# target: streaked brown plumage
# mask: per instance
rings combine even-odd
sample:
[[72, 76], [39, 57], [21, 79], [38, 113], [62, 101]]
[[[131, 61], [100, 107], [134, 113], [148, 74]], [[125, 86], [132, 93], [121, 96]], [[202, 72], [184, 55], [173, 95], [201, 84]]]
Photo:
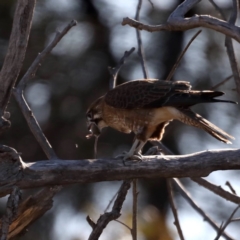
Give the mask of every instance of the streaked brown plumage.
[[130, 151], [125, 158], [131, 157], [134, 153], [138, 154], [148, 139], [161, 140], [163, 136], [165, 128], [174, 118], [186, 124], [200, 128], [204, 130], [217, 139], [225, 143], [232, 143], [228, 140], [234, 138], [210, 122], [199, 115], [191, 111], [190, 107], [198, 103], [221, 102], [235, 103], [230, 101], [216, 99], [214, 98], [224, 94], [223, 92], [215, 91], [203, 91], [191, 90], [191, 86], [189, 82], [183, 81], [175, 81], [175, 82], [152, 79], [146, 80], [135, 80], [122, 84], [111, 90], [94, 102], [87, 111], [87, 118], [89, 130], [94, 126], [100, 131], [105, 127], [109, 126], [121, 132], [127, 133], [134, 132], [137, 137]]

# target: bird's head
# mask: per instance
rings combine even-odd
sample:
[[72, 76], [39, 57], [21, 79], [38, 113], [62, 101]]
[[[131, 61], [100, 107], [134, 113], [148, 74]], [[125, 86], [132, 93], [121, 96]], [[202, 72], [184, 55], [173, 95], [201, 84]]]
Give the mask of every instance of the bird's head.
[[103, 97], [100, 97], [90, 105], [90, 106], [86, 113], [87, 121], [87, 126], [90, 133], [87, 137], [96, 136], [100, 135], [101, 131], [104, 127], [107, 127], [107, 125], [103, 119], [102, 112]]

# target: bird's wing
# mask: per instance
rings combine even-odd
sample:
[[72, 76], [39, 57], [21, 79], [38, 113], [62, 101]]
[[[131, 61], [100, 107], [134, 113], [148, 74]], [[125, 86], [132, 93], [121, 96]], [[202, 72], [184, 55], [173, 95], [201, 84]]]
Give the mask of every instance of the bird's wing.
[[132, 109], [154, 107], [159, 107], [167, 105], [171, 105], [171, 98], [175, 93], [189, 92], [191, 88], [190, 83], [185, 81], [178, 81], [174, 82], [154, 79], [150, 79], [146, 80], [136, 80], [132, 81], [122, 84], [111, 90], [105, 95], [105, 102], [109, 105], [116, 108], [128, 109]]

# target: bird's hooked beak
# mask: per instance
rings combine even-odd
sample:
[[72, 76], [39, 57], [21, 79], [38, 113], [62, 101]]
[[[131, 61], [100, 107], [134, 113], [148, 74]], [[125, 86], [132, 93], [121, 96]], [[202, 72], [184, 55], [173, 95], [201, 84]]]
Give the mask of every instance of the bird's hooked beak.
[[98, 127], [95, 122], [90, 122], [90, 120], [87, 124], [88, 131], [91, 133], [87, 135], [86, 138], [89, 139], [92, 137], [98, 137], [101, 133], [101, 131]]

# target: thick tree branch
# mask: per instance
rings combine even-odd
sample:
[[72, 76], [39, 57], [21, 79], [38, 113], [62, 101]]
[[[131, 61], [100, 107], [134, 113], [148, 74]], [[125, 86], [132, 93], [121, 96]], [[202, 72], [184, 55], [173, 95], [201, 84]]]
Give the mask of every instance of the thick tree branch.
[[196, 15], [189, 18], [184, 18], [184, 15], [196, 4], [202, 0], [186, 0], [178, 6], [168, 19], [167, 23], [158, 25], [148, 25], [127, 17], [122, 20], [122, 25], [128, 25], [140, 30], [145, 30], [151, 32], [166, 30], [169, 31], [182, 31], [191, 29], [199, 27], [205, 27], [216, 31], [224, 34], [234, 39], [240, 43], [240, 28], [234, 25], [220, 19], [213, 17], [205, 15]]
[[203, 177], [209, 175], [211, 172], [219, 170], [240, 169], [240, 149], [228, 149], [226, 150], [216, 150], [200, 152], [188, 155], [172, 156], [144, 156], [142, 162], [129, 161], [127, 165], [123, 165], [122, 160], [112, 159], [74, 160], [50, 160], [27, 163], [22, 162], [21, 159], [12, 159], [12, 161], [0, 161], [0, 194], [3, 190], [4, 193], [9, 192], [13, 185], [17, 186], [24, 189], [29, 188], [41, 187], [49, 185], [58, 185], [78, 183], [85, 183], [105, 181], [112, 181], [125, 179], [144, 178], [151, 178], [164, 177], [168, 178], [175, 177]]
[[14, 16], [13, 25], [8, 48], [7, 52], [0, 75], [0, 109], [2, 112], [0, 116], [3, 116], [8, 102], [11, 94], [11, 91], [14, 86], [22, 66], [25, 55], [26, 50], [28, 43], [29, 36], [32, 23], [33, 12], [35, 6], [36, 0], [18, 0], [17, 3], [15, 12]]

